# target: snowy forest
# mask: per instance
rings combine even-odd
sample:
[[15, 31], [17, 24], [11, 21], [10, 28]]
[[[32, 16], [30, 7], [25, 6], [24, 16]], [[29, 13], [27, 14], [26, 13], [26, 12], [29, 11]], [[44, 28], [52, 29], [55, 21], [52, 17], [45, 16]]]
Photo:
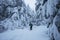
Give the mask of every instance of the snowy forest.
[[60, 0], [0, 0], [0, 40], [60, 40]]

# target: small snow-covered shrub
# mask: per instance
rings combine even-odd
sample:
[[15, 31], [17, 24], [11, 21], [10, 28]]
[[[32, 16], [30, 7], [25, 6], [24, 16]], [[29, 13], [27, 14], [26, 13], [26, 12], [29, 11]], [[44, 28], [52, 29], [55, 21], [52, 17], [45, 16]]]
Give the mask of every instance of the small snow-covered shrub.
[[0, 33], [1, 33], [7, 30], [3, 25], [0, 25]]

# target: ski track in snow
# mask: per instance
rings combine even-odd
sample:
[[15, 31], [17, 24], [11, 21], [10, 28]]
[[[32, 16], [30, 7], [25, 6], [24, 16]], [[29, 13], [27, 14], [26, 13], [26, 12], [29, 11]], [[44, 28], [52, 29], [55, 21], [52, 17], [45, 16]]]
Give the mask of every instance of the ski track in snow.
[[11, 30], [13, 31], [10, 30], [6, 32], [2, 33], [0, 33], [0, 40], [49, 40], [50, 39], [47, 33], [48, 29], [47, 30], [46, 26], [37, 26], [35, 29], [34, 27], [32, 31], [31, 29], [31, 31], [25, 28], [26, 29], [21, 29]]

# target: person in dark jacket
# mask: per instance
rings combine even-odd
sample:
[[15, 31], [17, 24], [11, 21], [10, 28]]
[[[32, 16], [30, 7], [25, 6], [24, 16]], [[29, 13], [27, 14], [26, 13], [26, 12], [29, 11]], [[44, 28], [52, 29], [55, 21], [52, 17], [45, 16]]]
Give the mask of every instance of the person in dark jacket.
[[30, 23], [29, 22], [30, 30], [32, 30], [33, 25], [34, 24]]

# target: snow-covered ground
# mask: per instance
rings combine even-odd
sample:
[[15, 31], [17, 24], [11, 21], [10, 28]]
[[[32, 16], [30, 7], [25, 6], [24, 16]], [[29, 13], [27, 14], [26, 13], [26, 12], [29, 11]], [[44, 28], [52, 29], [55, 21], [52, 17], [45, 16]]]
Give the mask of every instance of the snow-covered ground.
[[10, 31], [12, 30], [10, 30], [3, 33], [0, 33], [0, 40], [50, 40], [50, 39], [47, 33], [48, 29], [47, 30], [46, 26], [36, 26], [38, 27], [34, 26], [33, 30], [28, 30], [27, 28], [23, 29], [18, 29]]

